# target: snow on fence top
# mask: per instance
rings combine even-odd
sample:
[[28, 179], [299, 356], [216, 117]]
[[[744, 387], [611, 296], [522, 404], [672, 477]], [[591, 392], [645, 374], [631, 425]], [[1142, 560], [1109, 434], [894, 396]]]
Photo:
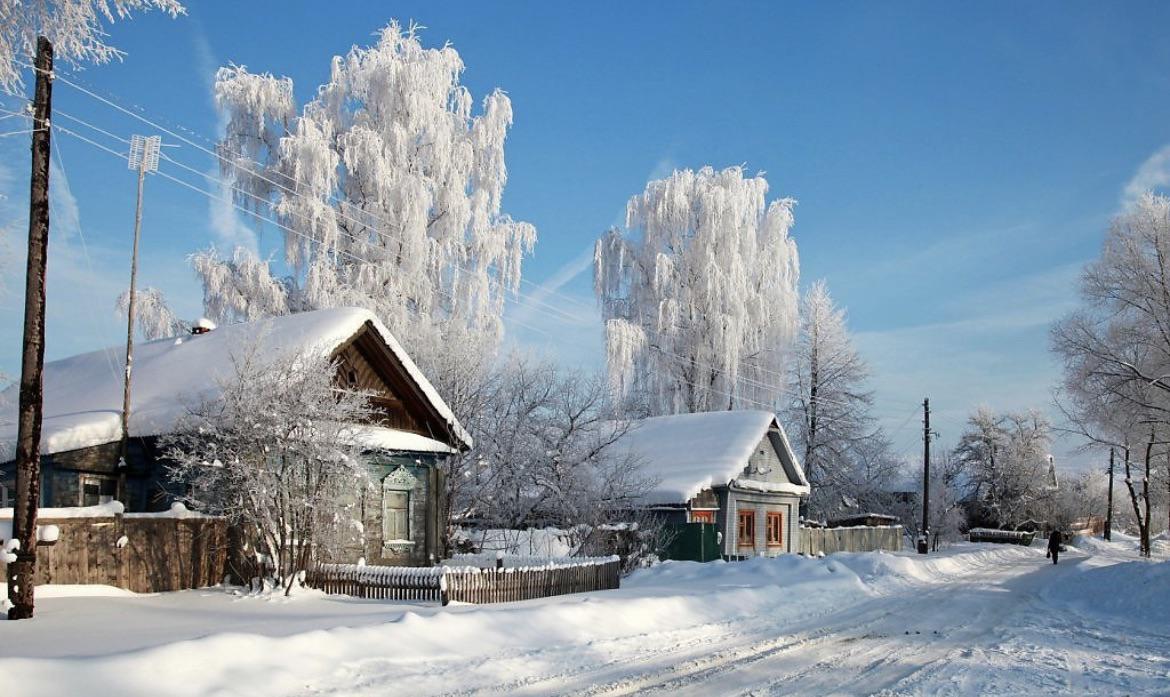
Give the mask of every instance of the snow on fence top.
[[[348, 564], [323, 564], [318, 567], [321, 572], [338, 576], [347, 580], [367, 583], [390, 582], [412, 579], [417, 580], [434, 579], [436, 583], [446, 575], [457, 574], [503, 573], [522, 571], [549, 570], [594, 566], [621, 561], [618, 556], [583, 558], [571, 558], [557, 559], [529, 557], [523, 565], [508, 565], [507, 558], [502, 569], [495, 569], [495, 558], [493, 554], [490, 568], [467, 564], [447, 565], [432, 567], [407, 567]], [[479, 555], [460, 555], [464, 556], [481, 556]]]
[[[118, 501], [112, 501], [101, 505], [79, 507], [39, 508], [37, 514], [38, 520], [56, 519], [90, 518], [101, 518], [122, 515], [128, 518], [198, 518], [211, 517], [206, 514], [188, 509], [180, 502], [173, 503], [168, 511], [141, 513], [124, 513], [124, 505]], [[0, 508], [0, 520], [12, 520], [14, 513], [14, 508]]]
[[502, 560], [504, 568], [548, 568], [552, 566], [564, 568], [602, 564], [618, 559], [618, 557], [547, 557], [516, 555], [499, 555], [495, 553], [482, 553], [478, 554], [457, 554], [442, 562], [443, 566], [448, 568], [465, 567], [474, 567], [483, 569], [496, 568], [497, 559]]
[[771, 412], [744, 410], [693, 413], [649, 418], [633, 424], [613, 448], [617, 456], [634, 456], [643, 466], [646, 472], [660, 481], [645, 501], [650, 504], [686, 502], [703, 490], [718, 485], [725, 485], [743, 473], [754, 450], [772, 427], [778, 430], [799, 482], [788, 485], [748, 480], [739, 483], [751, 487], [797, 494], [808, 494], [809, 486], [782, 429]]
[[[259, 356], [330, 354], [347, 342], [369, 323], [405, 368], [408, 374], [450, 427], [455, 437], [470, 447], [472, 440], [443, 400], [388, 329], [371, 312], [356, 308], [334, 308], [224, 326], [204, 334], [160, 339], [135, 345], [130, 435], [138, 437], [157, 436], [167, 432], [192, 404], [219, 396], [219, 383], [234, 378], [233, 355], [241, 357], [250, 346], [259, 344]], [[122, 371], [110, 367], [124, 365], [125, 347], [112, 347], [47, 363], [44, 372], [44, 408], [41, 453], [50, 454], [113, 442], [119, 440], [123, 382]], [[15, 459], [17, 384], [0, 394], [0, 462]], [[408, 443], [417, 450], [451, 452], [448, 445], [419, 436]], [[375, 444], [388, 435], [379, 427], [371, 427], [367, 436]], [[397, 439], [392, 447], [402, 447]]]
[[968, 532], [969, 540], [973, 542], [982, 541], [1006, 541], [1030, 544], [1035, 537], [1035, 533], [1028, 531], [1015, 531], [981, 528], [973, 528]]

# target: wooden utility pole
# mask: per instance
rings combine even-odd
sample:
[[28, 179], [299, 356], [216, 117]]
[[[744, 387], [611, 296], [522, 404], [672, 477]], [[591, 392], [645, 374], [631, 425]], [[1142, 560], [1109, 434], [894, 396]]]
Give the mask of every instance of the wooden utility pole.
[[923, 499], [922, 530], [918, 543], [918, 553], [926, 555], [928, 548], [930, 531], [929, 526], [930, 469], [930, 444], [929, 399], [925, 398], [923, 403], [924, 415], [924, 427], [923, 436], [924, 440], [923, 473]]
[[1113, 516], [1113, 501], [1115, 452], [1111, 447], [1109, 460], [1108, 479], [1107, 514], [1105, 523], [1103, 536], [1106, 541], [1111, 540], [1111, 532]]
[[31, 148], [31, 168], [28, 251], [26, 275], [24, 335], [19, 400], [13, 538], [19, 542], [16, 559], [7, 569], [9, 599], [12, 605], [7, 614], [10, 620], [32, 618], [34, 610], [34, 577], [36, 569], [37, 514], [40, 496], [39, 448], [42, 424], [43, 372], [45, 325], [45, 282], [49, 225], [49, 192], [51, 85], [53, 64], [53, 47], [45, 37], [38, 37], [35, 64], [35, 92], [33, 106], [33, 130]]

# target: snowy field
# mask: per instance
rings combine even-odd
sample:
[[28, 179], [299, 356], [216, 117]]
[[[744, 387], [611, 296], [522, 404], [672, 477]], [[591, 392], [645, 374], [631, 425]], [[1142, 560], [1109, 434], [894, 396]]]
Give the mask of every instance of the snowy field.
[[293, 598], [243, 597], [218, 589], [145, 596], [100, 588], [86, 596], [78, 587], [42, 589], [34, 621], [0, 623], [0, 695], [359, 695], [670, 694], [674, 695], [863, 694], [1170, 694], [1170, 564], [1137, 560], [1133, 543], [1089, 540], [1052, 567], [1041, 548], [963, 544], [925, 558], [910, 554], [840, 554], [819, 560], [790, 557], [730, 564], [668, 563], [633, 575], [621, 590], [491, 606], [438, 607], [332, 597], [309, 592]]

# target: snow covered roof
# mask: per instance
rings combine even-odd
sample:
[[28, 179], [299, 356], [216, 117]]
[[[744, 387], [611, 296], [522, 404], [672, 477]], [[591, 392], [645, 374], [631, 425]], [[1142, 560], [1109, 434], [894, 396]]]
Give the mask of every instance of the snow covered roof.
[[[469, 447], [473, 442], [441, 397], [390, 332], [371, 312], [355, 308], [334, 308], [224, 326], [203, 334], [143, 342], [135, 344], [130, 429], [131, 436], [141, 437], [165, 434], [192, 403], [216, 397], [219, 382], [235, 375], [232, 357], [258, 341], [261, 355], [286, 356], [291, 352], [307, 355], [317, 353], [330, 354], [339, 349], [369, 324], [384, 342], [457, 441]], [[44, 408], [41, 453], [48, 454], [103, 444], [119, 440], [125, 347], [100, 350], [46, 363], [44, 377]], [[421, 451], [453, 452], [451, 444], [388, 428], [370, 426], [367, 434], [371, 442]], [[15, 458], [18, 385], [13, 385], [0, 396], [0, 463]]]
[[[809, 486], [784, 432], [772, 413], [764, 411], [718, 411], [655, 417], [636, 422], [613, 447], [618, 456], [632, 456], [638, 459], [645, 472], [661, 481], [646, 499], [647, 504], [684, 503], [705, 489], [720, 485], [727, 485], [734, 480], [745, 488], [807, 495]], [[743, 476], [752, 454], [772, 428], [778, 433], [778, 448], [790, 481], [786, 483], [754, 481]]]

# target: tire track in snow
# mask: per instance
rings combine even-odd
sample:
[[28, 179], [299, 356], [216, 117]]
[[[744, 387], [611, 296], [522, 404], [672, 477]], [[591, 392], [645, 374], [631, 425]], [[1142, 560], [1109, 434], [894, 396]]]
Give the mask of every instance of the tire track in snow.
[[[730, 650], [704, 659], [595, 687], [579, 694], [623, 694], [660, 692], [685, 693], [688, 688], [702, 686], [702, 691], [709, 691], [706, 683], [754, 664], [791, 653], [830, 652], [826, 658], [812, 658], [795, 669], [743, 689], [742, 694], [772, 694], [822, 692], [826, 694], [853, 694], [841, 687], [852, 685], [865, 686], [863, 693], [879, 689], [880, 670], [894, 668], [904, 661], [905, 635], [923, 636], [898, 627], [886, 627], [885, 631], [872, 631], [895, 619], [903, 627], [921, 617], [921, 607], [930, 603], [944, 605], [966, 585], [977, 588], [993, 581], [1017, 576], [1019, 567], [1034, 570], [1035, 562], [1030, 558], [1016, 556], [1011, 562], [985, 565], [969, 574], [952, 577], [951, 583], [917, 588], [909, 598], [880, 597], [862, 603], [876, 607], [807, 634], [802, 641], [791, 641], [757, 650]], [[885, 685], [901, 681], [956, 652], [956, 648], [948, 646], [945, 650], [929, 652], [934, 656], [927, 664], [906, 666], [886, 676]], [[975, 616], [986, 614], [986, 610], [976, 605]], [[848, 678], [842, 667], [852, 661], [860, 664], [849, 665]], [[977, 629], [963, 634], [978, 634], [984, 625], [980, 622]], [[1006, 607], [995, 615], [1011, 612]], [[720, 690], [726, 690], [728, 685], [719, 683]], [[818, 677], [832, 676], [820, 681]]]

